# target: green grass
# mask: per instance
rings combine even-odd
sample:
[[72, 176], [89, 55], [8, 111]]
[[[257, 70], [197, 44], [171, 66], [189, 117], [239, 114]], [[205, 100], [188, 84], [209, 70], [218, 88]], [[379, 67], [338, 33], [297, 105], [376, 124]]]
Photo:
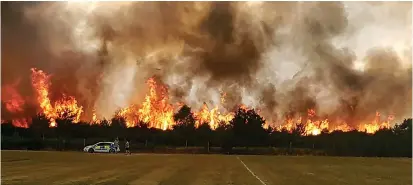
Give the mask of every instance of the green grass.
[[[238, 185], [262, 185], [260, 181], [250, 173], [236, 156], [222, 155], [182, 155], [140, 154], [129, 156], [122, 154], [92, 154], [76, 152], [37, 152], [15, 151], [1, 151], [1, 157], [2, 161], [1, 178], [3, 185], [21, 184], [34, 185], [50, 185], [54, 184], [67, 185], [81, 185], [92, 184], [121, 185], [132, 184], [147, 185], [151, 184], [180, 185], [190, 184], [199, 185], [231, 184]], [[309, 184], [320, 185], [344, 184], [353, 185], [374, 184], [381, 185], [404, 185], [411, 184], [412, 168], [411, 159], [377, 158], [314, 157], [310, 156], [295, 157], [291, 156], [238, 156], [252, 172], [268, 185], [274, 184], [303, 185]]]

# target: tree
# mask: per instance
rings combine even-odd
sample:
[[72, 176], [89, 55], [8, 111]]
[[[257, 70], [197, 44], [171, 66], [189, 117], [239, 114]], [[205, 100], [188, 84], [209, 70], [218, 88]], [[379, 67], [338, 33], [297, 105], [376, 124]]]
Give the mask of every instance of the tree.
[[32, 117], [32, 124], [30, 126], [30, 130], [31, 128], [35, 135], [35, 136], [40, 137], [44, 137], [48, 130], [49, 126], [49, 120], [44, 116], [46, 115], [40, 114], [35, 115], [37, 116]]
[[75, 120], [75, 115], [70, 114], [69, 110], [62, 113], [64, 114], [61, 114], [61, 117], [55, 120], [57, 128], [56, 129], [58, 136], [58, 137], [62, 137], [65, 138], [70, 137], [72, 132], [72, 128], [71, 125], [73, 124], [73, 120]]
[[173, 116], [176, 124], [173, 127], [175, 135], [178, 140], [178, 142], [182, 142], [181, 138], [182, 139], [185, 139], [186, 142], [193, 139], [195, 132], [195, 119], [193, 114], [191, 111], [190, 107], [189, 107], [185, 105], [181, 107], [181, 109]]
[[176, 123], [175, 127], [192, 127], [192, 125], [195, 126], [195, 119], [193, 113], [191, 112], [191, 108], [186, 105], [183, 105], [180, 110], [173, 116]]
[[111, 123], [106, 119], [103, 119], [99, 122], [101, 123], [97, 126], [106, 127], [110, 127]]
[[250, 110], [246, 110], [241, 108], [239, 108], [233, 119], [229, 122], [231, 123], [235, 141], [238, 146], [244, 146], [267, 145], [267, 133], [263, 127], [265, 121], [260, 115], [256, 113], [254, 109]]
[[200, 140], [201, 145], [208, 145], [206, 144], [210, 141], [212, 134], [212, 130], [209, 124], [207, 123], [202, 123], [196, 130], [196, 137], [199, 142]]
[[15, 127], [13, 125], [11, 120], [5, 120], [7, 121], [2, 121], [1, 126], [1, 135], [4, 136], [13, 136], [13, 135], [15, 132]]
[[218, 126], [214, 131], [214, 141], [215, 143], [219, 143], [223, 153], [230, 153], [234, 144], [234, 138], [232, 129], [232, 125], [227, 123], [223, 121], [222, 121], [220, 122], [219, 122]]
[[393, 150], [398, 150], [397, 154], [401, 156], [410, 157], [412, 157], [412, 119], [405, 119], [401, 124], [397, 125], [393, 128], [393, 131], [395, 135], [395, 142], [393, 142]]
[[296, 137], [300, 137], [300, 136], [304, 135], [305, 131], [306, 127], [305, 129], [305, 124], [301, 123], [299, 123], [293, 128], [292, 133], [292, 135]]
[[121, 137], [125, 137], [126, 135], [126, 131], [127, 125], [126, 127], [126, 122], [125, 118], [121, 117], [115, 117], [111, 119], [110, 129], [112, 134], [111, 133], [112, 138]]
[[407, 133], [412, 133], [412, 119], [406, 119], [400, 124], [396, 124], [394, 128], [392, 129], [395, 134], [397, 135], [401, 135]]
[[127, 126], [126, 127], [126, 122], [125, 118], [121, 117], [115, 117], [111, 119], [111, 122], [110, 127], [115, 128], [126, 128]]

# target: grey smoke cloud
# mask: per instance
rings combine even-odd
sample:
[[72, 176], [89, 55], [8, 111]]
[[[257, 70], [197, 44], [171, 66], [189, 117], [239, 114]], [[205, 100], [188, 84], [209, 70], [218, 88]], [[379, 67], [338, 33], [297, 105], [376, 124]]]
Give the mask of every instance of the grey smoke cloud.
[[[201, 108], [203, 101], [212, 106], [220, 104], [220, 94], [226, 92], [226, 102], [221, 108], [229, 110], [241, 103], [260, 109], [265, 118], [272, 121], [283, 118], [288, 114], [306, 114], [308, 108], [314, 108], [322, 116], [333, 116], [348, 120], [366, 121], [378, 111], [393, 115], [400, 119], [411, 116], [411, 3], [385, 2], [380, 3], [346, 2], [139, 2], [91, 2], [87, 3], [75, 2], [48, 3], [22, 4], [9, 3], [14, 9], [4, 11], [2, 6], [3, 49], [2, 84], [6, 84], [17, 76], [30, 76], [28, 68], [35, 66], [52, 73], [60, 85], [54, 85], [54, 91], [68, 91], [76, 96], [89, 113], [94, 108], [100, 117], [110, 117], [116, 110], [142, 101], [147, 89], [144, 81], [155, 74], [168, 86], [172, 102], [183, 101], [193, 108]], [[28, 88], [30, 84], [24, 84], [22, 88]]]

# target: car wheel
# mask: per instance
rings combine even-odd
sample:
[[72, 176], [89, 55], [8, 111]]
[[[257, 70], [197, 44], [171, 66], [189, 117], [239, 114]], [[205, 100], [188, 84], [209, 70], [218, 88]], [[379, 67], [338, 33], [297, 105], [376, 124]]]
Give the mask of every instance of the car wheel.
[[91, 148], [87, 151], [90, 153], [94, 153], [94, 149]]

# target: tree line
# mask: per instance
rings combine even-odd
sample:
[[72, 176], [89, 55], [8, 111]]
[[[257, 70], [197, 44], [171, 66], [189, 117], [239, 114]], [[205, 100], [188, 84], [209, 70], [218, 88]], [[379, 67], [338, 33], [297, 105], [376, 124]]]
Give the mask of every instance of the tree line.
[[[131, 140], [131, 148], [140, 151], [154, 151], [159, 148], [198, 147], [199, 152], [210, 153], [214, 151], [218, 153], [267, 154], [275, 154], [298, 155], [303, 154], [345, 156], [406, 157], [412, 157], [412, 119], [406, 119], [392, 128], [382, 129], [373, 134], [356, 131], [345, 132], [339, 131], [330, 132], [324, 131], [316, 136], [303, 136], [305, 125], [299, 123], [292, 131], [269, 129], [263, 128], [265, 120], [253, 110], [238, 109], [232, 120], [228, 124], [222, 123], [213, 131], [207, 122], [195, 127], [196, 119], [188, 106], [184, 106], [173, 116], [176, 123], [171, 130], [163, 130], [152, 128], [148, 128], [148, 124], [142, 122], [135, 127], [127, 128], [125, 120], [120, 117], [112, 118], [111, 124], [105, 120], [98, 124], [90, 124], [86, 122], [74, 123], [72, 118], [56, 119], [57, 127], [49, 127], [49, 121], [44, 115], [38, 114], [32, 118], [32, 123], [29, 128], [18, 128], [13, 126], [10, 120], [1, 125], [2, 133], [2, 149], [24, 148], [42, 149], [46, 148], [51, 149], [81, 149], [84, 145], [103, 140], [112, 141], [116, 138]], [[51, 140], [53, 144], [46, 143]]]

